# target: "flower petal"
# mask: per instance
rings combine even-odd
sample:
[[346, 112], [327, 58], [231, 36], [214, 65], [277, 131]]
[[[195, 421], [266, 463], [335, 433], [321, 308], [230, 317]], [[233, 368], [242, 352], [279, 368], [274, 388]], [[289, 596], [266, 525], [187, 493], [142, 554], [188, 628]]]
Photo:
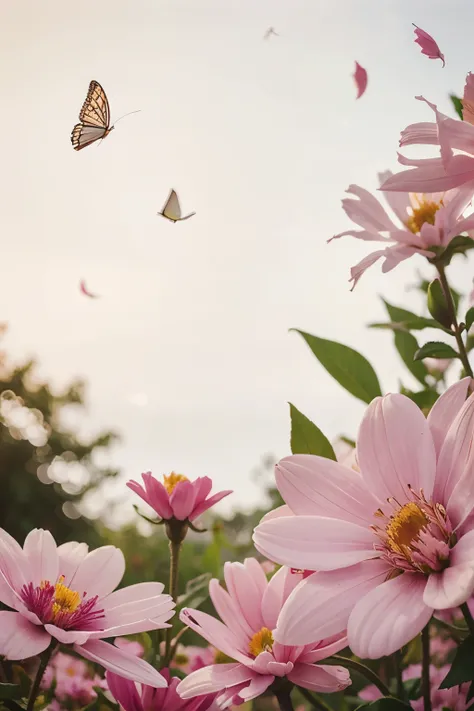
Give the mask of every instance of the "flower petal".
[[431, 163], [423, 167], [419, 167], [397, 173], [387, 180], [381, 188], [385, 191], [393, 191], [423, 193], [430, 193], [452, 189], [474, 180], [474, 158], [460, 154], [452, 156], [448, 173], [441, 162], [437, 167]]
[[125, 711], [143, 711], [143, 707], [135, 684], [132, 680], [125, 679], [113, 672], [107, 671], [105, 675], [108, 688], [115, 699]]
[[278, 617], [285, 601], [302, 579], [301, 574], [294, 573], [287, 567], [283, 566], [273, 575], [268, 584], [262, 599], [262, 613], [265, 626], [271, 630], [275, 628], [277, 624]]
[[318, 572], [303, 580], [289, 596], [280, 614], [274, 636], [277, 641], [287, 645], [303, 645], [335, 635], [345, 630], [350, 613], [357, 602], [369, 591], [380, 584], [386, 577], [390, 569], [387, 564], [379, 560], [372, 560], [339, 571]]
[[346, 198], [342, 200], [342, 206], [347, 215], [351, 220], [364, 229], [373, 232], [397, 230], [398, 229], [391, 219], [379, 200], [368, 191], [357, 185], [351, 184], [346, 192], [355, 196], [360, 199]]
[[[404, 226], [408, 218], [408, 208], [411, 206], [408, 194], [389, 192], [385, 192], [384, 196], [390, 207]], [[390, 171], [385, 171], [378, 174], [378, 179], [380, 186], [394, 174]], [[437, 138], [437, 129], [435, 132]], [[436, 127], [436, 124], [432, 124]]]
[[439, 454], [446, 435], [456, 416], [465, 402], [471, 378], [467, 377], [447, 389], [438, 399], [430, 410], [427, 420], [430, 427], [437, 455]]
[[211, 579], [209, 586], [209, 591], [212, 602], [216, 611], [226, 626], [232, 630], [238, 642], [242, 649], [253, 634], [253, 630], [244, 617], [236, 601], [230, 595], [227, 591], [223, 589], [217, 579]]
[[41, 653], [49, 646], [51, 637], [42, 627], [35, 625], [30, 622], [17, 612], [7, 611], [0, 611], [0, 655], [10, 660], [17, 660], [29, 658]]
[[237, 661], [243, 664], [249, 664], [252, 660], [246, 654], [234, 632], [222, 623], [211, 616], [198, 610], [184, 608], [180, 614], [180, 620], [208, 641], [210, 644]]
[[304, 454], [299, 454], [284, 458], [275, 466], [275, 477], [277, 486], [284, 500], [295, 514], [326, 516], [365, 525], [368, 521], [372, 522], [372, 515], [379, 505], [376, 499], [370, 494], [360, 474], [336, 462], [319, 456]]
[[357, 94], [356, 99], [358, 99], [365, 93], [368, 81], [368, 77], [367, 70], [364, 68], [356, 61], [355, 64], [355, 70], [353, 76], [356, 86], [357, 90]]
[[288, 679], [298, 686], [320, 693], [330, 693], [340, 691], [348, 687], [351, 683], [351, 679], [348, 670], [340, 666], [319, 665], [315, 665], [303, 663], [297, 663], [292, 672], [287, 675]]
[[50, 531], [39, 529], [33, 529], [27, 536], [24, 542], [23, 549], [27, 559], [30, 573], [29, 580], [35, 586], [40, 585], [42, 581], [48, 581], [55, 583], [58, 577], [59, 567], [59, 561], [56, 543]]
[[366, 412], [360, 427], [357, 448], [359, 463], [362, 474], [368, 488], [383, 502], [392, 497], [404, 504], [409, 498], [409, 486], [418, 491], [422, 488], [428, 500], [431, 496], [436, 470], [436, 455], [430, 429], [425, 417], [415, 403], [403, 395], [393, 394], [373, 400]]
[[295, 516], [271, 520], [259, 525], [254, 531], [253, 540], [257, 550], [270, 559], [284, 565], [310, 570], [332, 570], [353, 565], [359, 562], [380, 556], [378, 552], [373, 549], [374, 535], [368, 524], [364, 527], [347, 521], [319, 516]]
[[181, 521], [186, 520], [193, 510], [195, 502], [196, 494], [193, 484], [190, 481], [186, 480], [184, 481], [179, 481], [176, 485], [170, 496], [170, 504], [175, 518]]
[[125, 562], [123, 554], [119, 549], [113, 546], [103, 546], [92, 551], [82, 560], [71, 580], [71, 586], [80, 591], [80, 595], [85, 591], [89, 598], [96, 595], [101, 598], [109, 594], [117, 587], [121, 580], [125, 571]]
[[68, 542], [58, 546], [57, 551], [59, 559], [59, 575], [64, 575], [65, 583], [68, 586], [81, 562], [86, 556], [88, 552], [88, 548], [87, 544], [73, 541], [74, 542]]
[[85, 645], [74, 645], [74, 649], [77, 653], [90, 661], [96, 663], [126, 679], [149, 685], [155, 688], [166, 687], [167, 683], [163, 676], [149, 664], [142, 659], [101, 640], [89, 640]]
[[224, 664], [210, 665], [193, 672], [180, 682], [177, 689], [179, 696], [184, 699], [188, 699], [207, 694], [248, 681], [258, 675], [247, 667], [237, 663], [226, 663]]
[[250, 572], [244, 565], [238, 562], [233, 563], [227, 562], [224, 565], [224, 576], [228, 592], [251, 629], [256, 630], [260, 629], [263, 625], [263, 618], [261, 612], [262, 593], [254, 579], [254, 574]]
[[362, 658], [374, 659], [391, 654], [399, 649], [415, 637], [428, 622], [434, 610], [423, 603], [423, 594], [426, 584], [426, 578], [422, 575], [404, 573], [381, 584], [366, 594], [355, 606], [349, 618], [348, 627], [348, 640], [353, 653]]
[[[0, 528], [0, 578], [5, 580], [11, 591], [19, 592], [23, 586], [29, 582], [27, 575], [28, 571], [28, 562], [23, 550], [14, 538], [3, 529]], [[3, 584], [0, 589], [7, 591], [5, 592], [11, 600], [11, 595]], [[10, 604], [7, 599], [5, 604]]]
[[211, 497], [197, 505], [193, 510], [189, 518], [192, 522], [203, 513], [210, 508], [216, 504], [221, 500], [233, 492], [233, 490], [225, 490], [215, 494]]
[[378, 261], [380, 258], [386, 254], [386, 249], [382, 250], [378, 250], [369, 254], [354, 266], [350, 270], [350, 277], [349, 281], [352, 282], [351, 290], [353, 290], [362, 276], [368, 268]]
[[441, 610], [456, 607], [468, 600], [474, 590], [474, 562], [470, 565], [466, 564], [454, 566], [451, 566], [440, 573], [435, 573], [430, 575], [425, 589], [423, 599], [425, 604], [430, 607]]
[[44, 629], [53, 637], [63, 644], [84, 644], [90, 638], [92, 633], [91, 631], [87, 631], [65, 630], [52, 624], [45, 624]]

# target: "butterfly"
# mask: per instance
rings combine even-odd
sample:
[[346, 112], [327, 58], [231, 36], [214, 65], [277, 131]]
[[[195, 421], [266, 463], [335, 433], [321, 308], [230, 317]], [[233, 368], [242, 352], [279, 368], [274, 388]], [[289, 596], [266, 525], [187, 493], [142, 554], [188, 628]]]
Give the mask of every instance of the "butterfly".
[[73, 129], [71, 135], [71, 142], [75, 150], [80, 150], [100, 139], [104, 138], [113, 130], [114, 126], [110, 126], [110, 110], [107, 97], [102, 87], [96, 80], [90, 82], [88, 93], [80, 112], [79, 117], [80, 123], [76, 124]]
[[265, 33], [263, 38], [265, 39], [269, 39], [271, 36], [272, 35], [279, 36], [279, 34], [275, 31], [273, 27], [269, 27]]
[[196, 214], [195, 212], [190, 213], [182, 218], [181, 215], [181, 210], [178, 198], [176, 192], [172, 189], [170, 192], [166, 202], [161, 212], [156, 213], [175, 223], [179, 221], [185, 220]]

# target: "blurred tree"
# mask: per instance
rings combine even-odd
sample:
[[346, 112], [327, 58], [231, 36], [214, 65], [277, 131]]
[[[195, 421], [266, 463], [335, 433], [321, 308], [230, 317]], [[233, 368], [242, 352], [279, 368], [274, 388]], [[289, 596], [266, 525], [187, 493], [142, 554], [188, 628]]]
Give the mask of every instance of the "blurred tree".
[[58, 543], [73, 539], [82, 540], [94, 546], [100, 543], [99, 531], [78, 511], [77, 505], [86, 492], [96, 488], [105, 477], [115, 476], [118, 472], [96, 466], [93, 456], [97, 449], [109, 447], [117, 437], [113, 432], [104, 432], [86, 443], [61, 425], [61, 415], [68, 406], [82, 407], [84, 403], [84, 383], [80, 380], [73, 382], [60, 393], [54, 393], [48, 383], [39, 381], [35, 376], [36, 362], [31, 360], [20, 365], [11, 365], [4, 352], [0, 353], [0, 526], [22, 543], [27, 533], [36, 526], [50, 530]]

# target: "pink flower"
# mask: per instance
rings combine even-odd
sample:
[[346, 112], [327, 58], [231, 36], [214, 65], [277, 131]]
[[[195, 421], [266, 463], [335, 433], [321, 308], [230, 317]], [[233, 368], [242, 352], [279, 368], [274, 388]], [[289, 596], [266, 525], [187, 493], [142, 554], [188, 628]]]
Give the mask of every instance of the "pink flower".
[[23, 549], [6, 531], [0, 528], [0, 601], [13, 610], [0, 612], [0, 654], [11, 660], [24, 659], [39, 654], [49, 646], [52, 640], [65, 644], [71, 644], [78, 654], [126, 677], [136, 679], [157, 686], [165, 686], [166, 682], [160, 674], [144, 661], [102, 640], [111, 636], [131, 634], [168, 627], [167, 621], [173, 614], [174, 603], [169, 595], [162, 594], [163, 584], [153, 582], [137, 584], [113, 592], [122, 579], [125, 564], [122, 552], [113, 546], [104, 546], [89, 553], [86, 544], [71, 542], [58, 547], [49, 531], [34, 529], [26, 537]]
[[262, 554], [280, 563], [318, 571], [298, 585], [282, 609], [276, 631], [276, 639], [283, 644], [305, 644], [316, 638], [339, 633], [347, 627], [349, 645], [355, 654], [364, 658], [377, 658], [393, 653], [417, 635], [430, 619], [434, 610], [460, 605], [469, 598], [474, 589], [474, 490], [471, 480], [474, 461], [474, 393], [466, 400], [471, 378], [466, 378], [450, 388], [438, 399], [426, 419], [413, 401], [399, 393], [373, 399], [360, 425], [357, 447], [360, 474], [322, 457], [307, 455], [289, 456], [276, 465], [276, 483], [287, 506], [260, 524], [254, 532], [254, 544]]
[[179, 683], [179, 678], [171, 677], [168, 669], [163, 669], [162, 673], [168, 684], [168, 689], [158, 689], [142, 684], [136, 684], [131, 680], [125, 679], [114, 673], [107, 671], [106, 676], [108, 687], [112, 695], [124, 711], [206, 711], [210, 709], [218, 711], [214, 703], [215, 694], [213, 693], [198, 696], [187, 702], [183, 701], [177, 693], [177, 687]]
[[181, 521], [188, 519], [192, 522], [203, 513], [233, 491], [225, 490], [207, 498], [212, 488], [212, 480], [208, 477], [199, 477], [192, 482], [183, 475], [173, 472], [168, 476], [164, 475], [164, 484], [157, 480], [150, 472], [142, 473], [144, 487], [134, 480], [128, 481], [127, 486], [142, 498], [146, 503], [150, 505], [161, 518], [167, 520], [174, 518]]
[[176, 653], [172, 661], [170, 666], [181, 670], [187, 674], [212, 664], [218, 663], [220, 652], [214, 648], [209, 646], [208, 647], [188, 646], [179, 645]]
[[[431, 695], [432, 711], [442, 711], [447, 708], [451, 711], [465, 711], [468, 706], [466, 699], [470, 684], [466, 683], [449, 689], [440, 689], [438, 688], [451, 667], [448, 665], [439, 668], [431, 664], [430, 669]], [[414, 664], [404, 669], [402, 675], [404, 682], [412, 679], [421, 678], [421, 664]], [[365, 701], [373, 701], [381, 698], [381, 692], [374, 686], [370, 686], [363, 689], [358, 695]], [[424, 707], [423, 698], [411, 700], [410, 704], [415, 711], [423, 711]]]
[[47, 669], [42, 681], [42, 688], [47, 689], [55, 682], [54, 694], [56, 699], [60, 701], [69, 701], [76, 707], [80, 708], [88, 704], [97, 697], [94, 687], [103, 686], [103, 680], [97, 675], [92, 674], [91, 671], [86, 663], [70, 655], [58, 652], [53, 658]]
[[120, 649], [124, 650], [131, 654], [135, 656], [142, 657], [144, 656], [144, 649], [143, 645], [136, 641], [129, 640], [125, 638], [118, 637], [114, 641], [114, 645]]
[[199, 610], [183, 609], [180, 616], [181, 620], [224, 654], [237, 661], [208, 666], [192, 673], [179, 684], [178, 692], [182, 698], [188, 699], [203, 693], [218, 693], [216, 700], [221, 708], [245, 702], [262, 694], [272, 683], [276, 677], [285, 677], [296, 684], [320, 692], [329, 692], [342, 690], [350, 684], [349, 673], [341, 667], [316, 664], [346, 646], [347, 641], [343, 633], [329, 639], [313, 638], [310, 644], [301, 647], [285, 646], [273, 640], [273, 633], [282, 605], [302, 577], [282, 567], [268, 582], [257, 559], [251, 558], [242, 563], [226, 563], [224, 567], [226, 590], [222, 588], [216, 578], [210, 582], [209, 590], [211, 599], [222, 622]]
[[364, 94], [367, 87], [368, 79], [368, 75], [366, 70], [356, 61], [355, 64], [355, 71], [353, 75], [357, 90], [357, 94], [356, 98], [358, 99]]
[[[431, 258], [437, 255], [430, 248], [445, 248], [453, 238], [474, 225], [474, 214], [465, 220], [462, 216], [474, 193], [474, 184], [444, 193], [395, 195], [389, 192], [384, 192], [385, 197], [397, 219], [398, 224], [394, 223], [382, 204], [368, 191], [356, 185], [350, 185], [347, 191], [358, 199], [346, 198], [341, 203], [348, 217], [362, 229], [345, 231], [335, 235], [332, 240], [348, 235], [365, 241], [385, 243], [386, 247], [372, 252], [351, 269], [351, 280], [354, 288], [363, 273], [381, 258], [385, 259], [382, 268], [383, 273], [390, 271], [402, 261], [416, 254]], [[392, 175], [389, 171], [379, 174], [379, 181], [387, 185], [387, 178]]]
[[450, 366], [454, 362], [450, 359], [440, 359], [427, 357], [423, 359], [423, 363], [424, 363], [428, 371], [432, 375], [440, 375], [444, 373]]
[[471, 121], [474, 116], [474, 74], [468, 73], [466, 81], [463, 102], [466, 106], [465, 115], [466, 120], [453, 119], [438, 111], [437, 106], [429, 102], [421, 96], [415, 97], [419, 100], [423, 101], [431, 108], [435, 115], [435, 122], [421, 122], [409, 125], [401, 134], [400, 146], [417, 145], [434, 145], [440, 149], [440, 158], [431, 158], [409, 159], [403, 156], [399, 156], [400, 163], [411, 167], [392, 176], [381, 186], [384, 191], [408, 192], [406, 191], [425, 192], [445, 191], [471, 183], [474, 179], [474, 126]]
[[422, 53], [432, 59], [441, 59], [444, 67], [445, 65], [445, 59], [433, 37], [413, 23], [416, 37], [415, 41], [421, 48]]

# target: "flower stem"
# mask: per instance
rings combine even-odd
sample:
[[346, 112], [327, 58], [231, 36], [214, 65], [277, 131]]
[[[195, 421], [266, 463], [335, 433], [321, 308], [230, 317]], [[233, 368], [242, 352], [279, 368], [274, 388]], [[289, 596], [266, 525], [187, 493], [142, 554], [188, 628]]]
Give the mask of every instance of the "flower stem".
[[337, 664], [356, 671], [377, 687], [383, 696], [391, 696], [391, 693], [389, 689], [374, 671], [362, 663], [350, 658], [338, 655], [335, 655], [325, 660], [325, 664]]
[[302, 695], [313, 707], [319, 711], [332, 711], [331, 707], [326, 704], [323, 700], [318, 697], [316, 697], [312, 694], [306, 689], [302, 687], [298, 687], [298, 689]]
[[431, 696], [430, 673], [430, 647], [429, 622], [424, 628], [421, 633], [422, 645], [422, 675], [421, 679], [424, 705], [424, 711], [431, 711]]
[[40, 689], [40, 685], [51, 656], [57, 645], [56, 640], [51, 640], [50, 646], [40, 655], [40, 664], [31, 688], [27, 704], [26, 711], [33, 711], [34, 705]]
[[474, 377], [473, 371], [471, 367], [459, 324], [457, 319], [456, 312], [451, 290], [450, 290], [444, 266], [441, 264], [436, 264], [440, 282], [451, 319], [453, 332], [458, 346], [460, 358], [467, 376]]
[[459, 606], [463, 614], [470, 633], [474, 638], [474, 620], [467, 604], [466, 602]]
[[287, 688], [283, 688], [274, 692], [278, 702], [281, 711], [294, 711], [293, 705], [291, 699], [291, 690], [285, 689]]
[[[183, 542], [170, 539], [169, 543], [170, 557], [170, 568], [169, 589], [169, 593], [175, 602], [177, 601], [178, 591], [178, 580], [179, 560], [182, 543]], [[161, 667], [165, 667], [169, 665], [172, 657], [171, 651], [171, 644], [173, 631], [173, 627], [171, 626], [166, 629], [165, 646], [165, 652]]]
[[395, 673], [396, 684], [397, 694], [398, 698], [402, 700], [406, 700], [406, 696], [405, 689], [403, 682], [402, 671], [402, 654], [401, 650], [399, 650], [393, 654], [394, 669]]

